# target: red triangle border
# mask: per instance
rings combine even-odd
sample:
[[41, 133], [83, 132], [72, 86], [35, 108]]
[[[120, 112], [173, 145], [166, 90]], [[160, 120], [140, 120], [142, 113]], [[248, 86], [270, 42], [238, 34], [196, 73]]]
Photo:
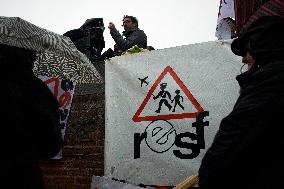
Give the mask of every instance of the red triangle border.
[[[170, 66], [167, 66], [157, 79], [153, 85], [150, 89], [145, 98], [136, 112], [132, 119], [134, 122], [149, 121], [153, 121], [161, 119], [163, 120], [178, 119], [191, 118], [195, 118], [199, 112], [204, 112], [204, 110], [198, 102], [184, 84], [178, 76]], [[169, 114], [165, 115], [149, 116], [139, 117], [143, 110], [147, 104], [151, 97], [151, 96], [159, 84], [165, 76], [168, 72], [173, 78], [185, 94], [187, 97], [198, 111], [198, 112], [183, 113], [177, 114]]]

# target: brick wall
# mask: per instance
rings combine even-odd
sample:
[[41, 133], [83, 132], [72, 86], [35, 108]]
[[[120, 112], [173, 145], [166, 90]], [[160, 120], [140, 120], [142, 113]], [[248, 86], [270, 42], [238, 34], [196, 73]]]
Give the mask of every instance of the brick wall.
[[47, 189], [89, 189], [90, 187], [92, 175], [102, 176], [104, 173], [104, 150], [105, 122], [104, 118], [105, 108], [104, 85], [96, 85], [87, 84], [83, 85], [76, 85], [76, 87], [68, 123], [70, 124], [66, 130], [65, 141], [63, 149], [63, 158], [59, 160], [50, 160], [41, 162], [41, 166], [45, 184]]

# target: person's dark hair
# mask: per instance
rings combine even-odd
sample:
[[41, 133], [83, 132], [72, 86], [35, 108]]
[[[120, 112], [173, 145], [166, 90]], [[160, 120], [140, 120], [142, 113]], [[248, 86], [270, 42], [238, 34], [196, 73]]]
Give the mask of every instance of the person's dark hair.
[[137, 25], [135, 26], [138, 27], [138, 19], [136, 17], [127, 15], [124, 15], [123, 20], [126, 18], [130, 18], [133, 23]]
[[11, 60], [15, 62], [19, 61], [21, 63], [18, 63], [26, 66], [27, 66], [27, 68], [31, 69], [33, 68], [33, 64], [36, 59], [37, 55], [38, 54], [34, 51], [22, 48], [1, 44], [0, 45], [0, 55], [2, 58], [3, 59]]

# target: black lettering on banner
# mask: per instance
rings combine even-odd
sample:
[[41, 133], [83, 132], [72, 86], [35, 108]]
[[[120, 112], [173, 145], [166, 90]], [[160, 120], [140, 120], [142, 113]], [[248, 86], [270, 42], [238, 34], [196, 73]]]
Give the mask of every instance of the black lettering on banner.
[[69, 110], [67, 109], [61, 109], [60, 107], [60, 121], [62, 121], [66, 120], [67, 116], [68, 116]]
[[65, 122], [61, 122], [60, 125], [60, 129], [63, 129], [61, 130], [65, 129], [66, 125], [66, 123]]
[[[150, 125], [158, 121], [166, 121], [164, 120], [157, 120], [150, 123], [144, 132], [140, 135], [140, 133], [134, 133], [134, 159], [140, 158], [140, 148], [141, 142], [145, 139], [146, 143], [148, 146], [153, 152], [160, 153], [166, 152], [168, 150], [172, 147], [170, 140], [168, 145], [166, 142], [168, 141], [169, 137], [175, 137], [175, 139], [174, 144], [179, 148], [191, 150], [191, 152], [189, 153], [183, 153], [179, 150], [173, 150], [173, 154], [177, 157], [181, 159], [192, 159], [197, 157], [200, 153], [200, 149], [205, 149], [204, 128], [205, 126], [209, 126], [209, 121], [204, 122], [204, 117], [209, 116], [209, 112], [208, 111], [204, 111], [204, 112], [199, 113], [196, 118], [196, 122], [192, 123], [192, 127], [197, 129], [196, 130], [196, 134], [188, 132], [182, 133], [175, 135], [175, 131], [174, 128], [169, 128], [163, 131], [164, 133], [161, 139], [157, 140], [153, 140], [158, 144], [160, 144], [161, 149], [159, 151], [159, 145], [154, 146], [150, 146], [156, 143], [153, 143], [149, 144], [147, 137], [147, 128], [151, 128]], [[153, 138], [153, 131], [158, 131], [158, 132], [162, 131], [162, 128], [154, 126], [152, 132]], [[181, 140], [184, 138], [188, 138], [192, 140], [190, 141], [198, 141], [195, 143], [191, 143]], [[158, 142], [163, 138], [168, 139], [163, 142], [164, 143]], [[169, 125], [173, 126], [172, 124], [167, 121], [166, 122], [170, 124]]]
[[61, 88], [65, 91], [71, 90], [70, 91], [74, 89], [74, 85], [72, 81], [68, 80], [64, 79], [66, 80], [63, 79], [61, 82]]
[[134, 133], [134, 159], [140, 158], [140, 146], [143, 139], [146, 139], [147, 135], [147, 133], [145, 132], [140, 135], [140, 133]]
[[67, 118], [69, 113], [69, 109], [65, 109], [59, 108], [60, 110], [60, 127], [61, 129], [65, 129], [67, 122]]
[[188, 154], [184, 154], [179, 150], [173, 150], [174, 155], [179, 158], [182, 159], [192, 159], [198, 156], [200, 152], [200, 149], [199, 149], [197, 144], [193, 143], [184, 142], [183, 143], [182, 138], [187, 137], [191, 139], [192, 140], [197, 140], [198, 136], [196, 134], [188, 132], [184, 132], [186, 133], [181, 133], [177, 135], [175, 143], [176, 146], [182, 148], [190, 149], [191, 151], [192, 152]]
[[196, 132], [198, 137], [197, 138], [197, 144], [200, 149], [205, 149], [205, 145], [204, 132], [204, 128], [205, 126], [209, 126], [209, 121], [203, 122], [204, 117], [209, 116], [209, 112], [208, 111], [204, 111], [204, 112], [199, 113], [196, 119], [196, 123], [195, 121], [191, 126], [196, 128]]
[[[204, 117], [208, 116], [210, 112], [206, 111], [198, 114], [198, 115], [196, 118], [196, 122], [192, 123], [192, 127], [195, 127], [196, 129], [196, 134], [188, 132], [184, 133], [180, 133], [176, 138], [175, 144], [177, 147], [189, 149], [191, 150], [191, 153], [189, 154], [184, 154], [179, 151], [181, 150], [173, 150], [174, 155], [179, 158], [182, 159], [192, 159], [198, 156], [200, 152], [200, 149], [205, 149], [204, 129], [204, 126], [209, 126], [209, 121], [203, 122]], [[191, 139], [192, 141], [197, 140], [197, 143], [190, 143], [184, 142], [183, 143], [182, 138], [187, 137]]]

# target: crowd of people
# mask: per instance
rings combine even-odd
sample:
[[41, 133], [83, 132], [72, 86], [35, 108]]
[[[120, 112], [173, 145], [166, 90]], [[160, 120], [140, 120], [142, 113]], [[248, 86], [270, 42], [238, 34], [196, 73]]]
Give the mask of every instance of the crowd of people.
[[[247, 70], [236, 78], [240, 86], [240, 92], [239, 97], [231, 113], [222, 120], [213, 142], [203, 158], [198, 174], [200, 188], [284, 188], [284, 184], [282, 180], [284, 167], [284, 156], [281, 150], [284, 145], [282, 118], [284, 112], [284, 20], [277, 16], [263, 16], [242, 30], [232, 42], [231, 49], [234, 54], [243, 57], [243, 63], [247, 65]], [[2, 134], [1, 138], [3, 155], [1, 156], [3, 164], [2, 169], [4, 175], [2, 183], [14, 184], [13, 188], [40, 189], [45, 188], [38, 163], [40, 159], [51, 158], [59, 152], [63, 144], [59, 121], [59, 106], [57, 101], [45, 84], [33, 74], [32, 69], [37, 52], [31, 50], [0, 44], [0, 75], [2, 83], [1, 102], [1, 111], [0, 116], [2, 123]], [[108, 27], [115, 44], [114, 49], [109, 49], [101, 56], [108, 58], [119, 56], [125, 51], [135, 45], [141, 48], [153, 50], [152, 46], [147, 46], [147, 36], [138, 26], [138, 21], [136, 17], [127, 15], [123, 17], [124, 30], [121, 35], [111, 21]], [[17, 174], [17, 182], [12, 182]], [[10, 139], [13, 132], [13, 140]]]

